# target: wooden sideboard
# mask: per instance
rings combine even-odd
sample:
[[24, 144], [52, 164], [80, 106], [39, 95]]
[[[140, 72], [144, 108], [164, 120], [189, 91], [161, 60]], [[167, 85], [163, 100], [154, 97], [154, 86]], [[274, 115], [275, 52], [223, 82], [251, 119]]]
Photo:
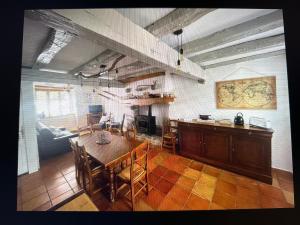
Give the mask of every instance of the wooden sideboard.
[[273, 131], [249, 127], [248, 125], [243, 126], [225, 125], [221, 125], [217, 123], [209, 124], [194, 122], [190, 122], [178, 121], [179, 147], [179, 154], [202, 162], [247, 176], [251, 177], [270, 184], [272, 183], [271, 166], [271, 141]]

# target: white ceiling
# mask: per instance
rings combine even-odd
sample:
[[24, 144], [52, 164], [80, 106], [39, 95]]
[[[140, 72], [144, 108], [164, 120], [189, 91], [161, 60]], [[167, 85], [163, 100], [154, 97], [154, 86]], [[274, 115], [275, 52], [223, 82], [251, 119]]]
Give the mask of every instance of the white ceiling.
[[[255, 18], [275, 11], [274, 9], [216, 9], [188, 26], [183, 28], [182, 41], [183, 44], [209, 35], [216, 32], [247, 21]], [[178, 43], [176, 35], [169, 34], [161, 38], [163, 41], [172, 47], [176, 47]]]
[[176, 8], [117, 8], [119, 9], [115, 9], [124, 16], [128, 18], [133, 22], [138, 25], [144, 28], [145, 27], [149, 25], [163, 17], [175, 9]]
[[[266, 15], [276, 10], [273, 9], [218, 9], [209, 13], [188, 26], [183, 28], [183, 44], [196, 39], [202, 38], [216, 32], [247, 21], [263, 15]], [[72, 70], [84, 64], [105, 50], [105, 48], [97, 44], [83, 38], [74, 38], [71, 42], [57, 53], [53, 60], [43, 68], [47, 69], [68, 71]], [[33, 65], [36, 58], [47, 40], [50, 29], [43, 24], [25, 18], [24, 25], [22, 61], [22, 65], [29, 67]], [[117, 11], [138, 25], [144, 28], [149, 25], [170, 13], [175, 8], [118, 8]], [[283, 33], [283, 27], [281, 27], [276, 29], [244, 38], [239, 40], [212, 48], [201, 52], [202, 53], [215, 50], [248, 41]], [[162, 41], [174, 48], [177, 44], [177, 38], [172, 33], [161, 38]], [[229, 59], [218, 59], [215, 61], [209, 62], [205, 62], [205, 65], [224, 61]], [[235, 58], [243, 57], [238, 55], [232, 58]]]

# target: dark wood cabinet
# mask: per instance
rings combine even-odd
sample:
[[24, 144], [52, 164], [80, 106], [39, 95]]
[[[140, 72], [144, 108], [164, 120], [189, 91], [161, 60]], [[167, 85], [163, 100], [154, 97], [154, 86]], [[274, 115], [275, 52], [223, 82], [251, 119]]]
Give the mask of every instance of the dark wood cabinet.
[[202, 134], [201, 130], [195, 127], [190, 127], [192, 128], [186, 127], [184, 127], [179, 134], [179, 139], [181, 139], [180, 143], [181, 143], [180, 149], [182, 149], [181, 153], [186, 156], [194, 158], [199, 159], [200, 156], [202, 152], [202, 144], [201, 146], [202, 140]]
[[230, 149], [229, 142], [229, 135], [225, 133], [220, 132], [216, 132], [204, 130], [204, 133], [202, 130], [203, 138], [203, 152], [202, 156], [206, 158], [224, 163], [228, 162], [229, 160], [229, 153]]
[[231, 171], [263, 181], [268, 183], [272, 183], [271, 168], [271, 140], [273, 131], [254, 128], [250, 128], [247, 124], [243, 127], [231, 125], [232, 126], [227, 126], [215, 124], [203, 124], [190, 122], [186, 122], [178, 121], [179, 147], [179, 153], [185, 156]]

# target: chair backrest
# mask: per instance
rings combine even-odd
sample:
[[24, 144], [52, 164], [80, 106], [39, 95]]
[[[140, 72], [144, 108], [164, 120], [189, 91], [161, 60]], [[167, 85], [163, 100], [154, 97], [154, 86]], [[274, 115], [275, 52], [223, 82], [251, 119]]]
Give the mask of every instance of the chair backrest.
[[83, 164], [84, 169], [88, 174], [89, 178], [90, 178], [92, 174], [91, 171], [90, 162], [89, 164], [88, 156], [86, 150], [84, 146], [79, 146], [77, 142], [76, 141], [76, 146], [78, 150], [79, 157]]
[[132, 150], [131, 153], [131, 162], [130, 173], [131, 181], [132, 181], [142, 172], [147, 172], [148, 166], [148, 158], [149, 146], [149, 142], [150, 141], [146, 140], [144, 142], [137, 147]]
[[[177, 122], [173, 120], [169, 120], [169, 118], [163, 125], [162, 134], [164, 135], [166, 133], [177, 133], [178, 129], [177, 126]], [[172, 124], [173, 123], [175, 124]]]
[[78, 145], [77, 141], [75, 144], [71, 139], [70, 137], [69, 140], [73, 154], [74, 154], [75, 164], [77, 166], [79, 164], [80, 160], [79, 154], [77, 146]]
[[131, 128], [127, 128], [127, 131], [125, 132], [125, 136], [127, 140], [132, 141], [136, 140], [136, 132], [137, 134], [135, 126], [134, 127], [133, 123]]

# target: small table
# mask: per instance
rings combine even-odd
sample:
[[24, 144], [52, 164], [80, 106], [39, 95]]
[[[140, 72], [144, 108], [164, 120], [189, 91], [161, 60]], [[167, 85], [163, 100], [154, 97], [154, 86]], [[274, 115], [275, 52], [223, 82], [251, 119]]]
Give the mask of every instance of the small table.
[[133, 141], [128, 141], [124, 136], [112, 134], [112, 141], [108, 144], [100, 145], [95, 142], [99, 139], [97, 134], [101, 131], [95, 131], [94, 133], [78, 137], [73, 138], [70, 140], [74, 143], [78, 142], [78, 146], [85, 146], [86, 151], [92, 158], [105, 167], [109, 171], [110, 177], [110, 202], [114, 202], [115, 195], [114, 180], [114, 168], [130, 156], [130, 151], [142, 143], [142, 141], [135, 140]]

